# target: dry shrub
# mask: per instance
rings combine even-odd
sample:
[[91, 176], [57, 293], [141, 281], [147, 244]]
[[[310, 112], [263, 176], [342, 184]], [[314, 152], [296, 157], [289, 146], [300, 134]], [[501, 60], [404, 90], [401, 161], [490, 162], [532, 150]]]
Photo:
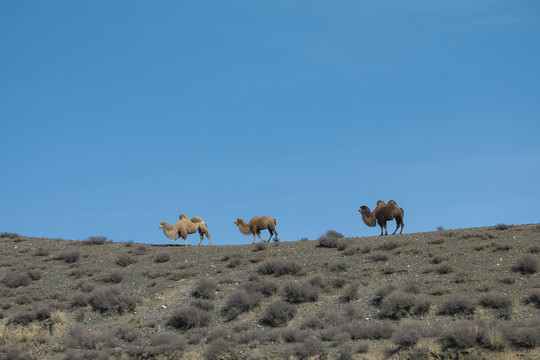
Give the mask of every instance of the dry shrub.
[[522, 273], [524, 275], [528, 275], [536, 273], [538, 270], [539, 265], [538, 264], [538, 257], [532, 254], [526, 254], [524, 255], [518, 259], [514, 267], [513, 268], [514, 271]]
[[114, 270], [109, 273], [110, 274], [104, 275], [101, 279], [102, 281], [108, 283], [114, 283], [118, 284], [118, 283], [122, 282], [124, 275], [124, 271]]
[[244, 290], [249, 293], [257, 292], [265, 296], [270, 296], [276, 293], [278, 289], [278, 285], [274, 282], [270, 280], [260, 278], [257, 274], [253, 274], [247, 282], [243, 283], [240, 288]]
[[283, 292], [283, 299], [290, 303], [296, 304], [306, 302], [313, 302], [318, 300], [319, 295], [318, 288], [312, 285], [308, 282], [298, 282], [290, 281], [284, 285]]
[[379, 315], [382, 318], [386, 318], [398, 320], [411, 315], [420, 315], [428, 312], [431, 304], [428, 299], [424, 299], [414, 294], [405, 292], [401, 290], [397, 290], [392, 292], [382, 300]]
[[210, 312], [203, 310], [191, 305], [185, 305], [176, 309], [172, 314], [167, 323], [167, 325], [175, 328], [181, 330], [187, 330], [192, 328], [201, 327], [207, 326], [211, 320], [211, 316]]
[[379, 251], [375, 251], [370, 254], [369, 257], [371, 260], [376, 262], [381, 261], [387, 261], [389, 257], [387, 253]]
[[535, 254], [540, 254], [540, 246], [538, 245], [532, 245], [534, 246], [530, 246], [527, 250], [528, 253]]
[[261, 319], [261, 323], [268, 326], [275, 327], [281, 327], [286, 325], [288, 321], [292, 319], [296, 313], [296, 307], [289, 303], [284, 301], [278, 300], [267, 307], [263, 313]]
[[477, 323], [472, 321], [465, 321], [453, 325], [446, 329], [442, 335], [442, 339], [446, 346], [446, 347], [459, 348], [466, 348], [473, 347], [477, 342], [480, 334], [479, 327]]
[[285, 351], [286, 358], [291, 358], [292, 356], [297, 359], [310, 359], [314, 357], [323, 350], [323, 347], [319, 340], [313, 337], [309, 337], [304, 342], [295, 344]]
[[362, 321], [354, 321], [348, 324], [348, 330], [353, 340], [374, 340], [387, 339], [391, 338], [395, 330], [395, 327], [393, 322], [389, 320], [386, 320], [380, 323], [366, 323]]
[[531, 303], [540, 309], [540, 289], [532, 289], [527, 296], [524, 301], [527, 304], [531, 304]]
[[273, 275], [277, 277], [285, 275], [297, 275], [301, 273], [302, 267], [298, 263], [293, 261], [279, 260], [269, 260], [258, 267], [259, 274], [268, 275]]
[[490, 292], [492, 293], [487, 293], [482, 296], [479, 301], [479, 304], [484, 307], [494, 309], [501, 311], [501, 315], [509, 317], [512, 306], [512, 301], [509, 297], [504, 295], [500, 293], [496, 293]]
[[37, 358], [32, 355], [29, 347], [25, 344], [23, 348], [18, 342], [11, 342], [13, 343], [2, 344], [0, 347], [0, 359], [19, 360], [33, 360]]
[[239, 359], [240, 354], [239, 354], [235, 344], [227, 340], [223, 339], [217, 339], [211, 343], [206, 347], [205, 358], [207, 360], [212, 360], [235, 359]]
[[107, 241], [107, 237], [101, 236], [91, 236], [81, 242], [86, 245], [102, 245], [106, 243]]
[[383, 242], [379, 245], [377, 249], [382, 250], [390, 251], [395, 249], [399, 247], [400, 245], [401, 244], [397, 241], [393, 239], [391, 240], [387, 240]]
[[28, 272], [24, 271], [14, 270], [9, 270], [6, 274], [2, 280], [2, 283], [9, 288], [16, 288], [26, 286], [30, 284], [31, 278]]
[[162, 252], [157, 254], [155, 260], [153, 260], [157, 263], [165, 263], [169, 261], [170, 260], [170, 256], [169, 254], [165, 252]]
[[448, 264], [444, 263], [437, 268], [437, 272], [440, 274], [448, 274], [453, 272], [454, 271], [452, 266]]
[[62, 260], [67, 263], [74, 263], [79, 260], [80, 254], [78, 251], [67, 251], [60, 254], [53, 259], [58, 260]]
[[535, 348], [540, 346], [540, 322], [537, 318], [536, 320], [525, 321], [518, 323], [512, 325], [508, 330], [507, 336], [510, 341], [516, 346], [528, 348]]
[[31, 307], [24, 310], [16, 314], [10, 319], [9, 323], [12, 323], [22, 325], [27, 325], [34, 321], [43, 321], [49, 319], [51, 315], [51, 310], [50, 306], [39, 304], [41, 305]]
[[85, 301], [92, 306], [94, 310], [103, 313], [116, 313], [121, 314], [127, 311], [134, 311], [139, 300], [137, 297], [123, 294], [120, 287], [116, 286], [111, 286], [109, 287], [104, 287], [98, 288], [89, 293], [86, 297], [82, 297], [77, 300], [83, 303]]
[[337, 248], [340, 244], [340, 239], [345, 238], [342, 234], [337, 232], [333, 230], [329, 230], [326, 234], [322, 236], [317, 239], [317, 245], [318, 247], [329, 248]]
[[161, 358], [166, 359], [177, 359], [182, 358], [182, 354], [187, 345], [186, 340], [181, 336], [170, 331], [166, 331], [151, 335], [148, 346], [139, 346], [138, 344], [134, 344], [128, 348], [127, 352], [134, 358], [141, 359], [151, 359], [155, 358], [157, 359]]
[[437, 314], [444, 315], [448, 315], [452, 316], [461, 315], [469, 316], [475, 313], [475, 305], [470, 298], [470, 296], [463, 294], [456, 294], [454, 295], [450, 295], [447, 300], [443, 304], [439, 310]]
[[127, 253], [126, 253], [118, 255], [116, 260], [116, 264], [123, 267], [126, 267], [136, 262], [136, 260], [131, 256]]
[[259, 304], [263, 294], [256, 292], [249, 293], [244, 290], [237, 290], [231, 294], [226, 301], [222, 309], [222, 314], [227, 321], [231, 321], [241, 314], [250, 310]]
[[358, 293], [359, 285], [357, 284], [350, 284], [345, 290], [343, 294], [340, 298], [341, 302], [348, 303], [355, 300], [358, 300], [359, 296]]
[[197, 282], [193, 291], [192, 292], [192, 297], [213, 300], [216, 295], [217, 285], [216, 281], [205, 277], [201, 277]]
[[419, 325], [415, 324], [409, 324], [401, 327], [393, 333], [392, 339], [393, 343], [402, 347], [411, 347], [415, 345], [419, 340], [421, 336], [421, 329]]

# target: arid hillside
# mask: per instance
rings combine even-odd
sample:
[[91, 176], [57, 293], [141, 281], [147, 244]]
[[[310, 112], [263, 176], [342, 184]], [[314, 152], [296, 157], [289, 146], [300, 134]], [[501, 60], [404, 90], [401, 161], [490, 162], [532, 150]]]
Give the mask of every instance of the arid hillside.
[[106, 238], [92, 237], [82, 241], [34, 238], [5, 233], [0, 235], [0, 359], [387, 359], [540, 359], [540, 225], [534, 224], [440, 231], [379, 237], [343, 238], [338, 232], [330, 231], [318, 239], [239, 246], [172, 246], [164, 236], [162, 246], [109, 242]]

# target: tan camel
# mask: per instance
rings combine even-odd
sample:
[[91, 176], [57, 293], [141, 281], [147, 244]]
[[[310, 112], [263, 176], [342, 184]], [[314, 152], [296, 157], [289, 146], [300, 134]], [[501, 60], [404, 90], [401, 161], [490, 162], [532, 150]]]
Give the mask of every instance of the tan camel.
[[384, 235], [388, 235], [386, 222], [395, 219], [396, 221], [396, 229], [392, 235], [396, 233], [399, 227], [401, 226], [400, 234], [402, 233], [404, 225], [403, 219], [404, 217], [404, 210], [398, 206], [394, 200], [390, 200], [387, 205], [383, 201], [379, 200], [377, 203], [377, 207], [371, 212], [367, 206], [363, 206], [358, 210], [362, 215], [362, 219], [367, 226], [375, 227], [377, 222], [381, 229], [381, 237], [383, 234], [383, 227], [384, 229]]
[[[275, 232], [275, 238], [277, 238], [277, 232], [274, 226], [278, 224], [275, 219], [266, 215], [261, 217], [253, 217], [247, 225], [243, 219], [238, 218], [234, 225], [237, 225], [241, 233], [245, 235], [253, 234], [254, 239], [253, 243], [255, 244], [256, 240], [256, 235], [265, 242], [269, 242]], [[259, 231], [267, 229], [270, 233], [270, 237], [267, 241], [262, 238]]]
[[206, 223], [199, 216], [195, 216], [190, 219], [185, 214], [180, 214], [179, 219], [173, 226], [166, 221], [161, 222], [159, 228], [161, 228], [166, 236], [171, 239], [175, 240], [175, 245], [177, 245], [177, 238], [182, 237], [185, 241], [188, 247], [187, 239], [187, 235], [199, 232], [200, 236], [200, 240], [197, 246], [199, 246], [203, 240], [203, 235], [207, 235], [206, 236], [211, 247], [210, 235], [209, 235]]

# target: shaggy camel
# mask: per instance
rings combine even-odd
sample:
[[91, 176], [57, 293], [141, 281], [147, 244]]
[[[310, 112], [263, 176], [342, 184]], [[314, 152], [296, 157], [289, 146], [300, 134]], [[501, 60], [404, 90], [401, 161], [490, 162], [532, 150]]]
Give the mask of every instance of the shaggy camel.
[[401, 226], [400, 234], [402, 233], [404, 225], [403, 220], [404, 214], [404, 210], [398, 206], [394, 200], [390, 200], [387, 205], [383, 201], [379, 200], [377, 203], [377, 207], [371, 212], [367, 206], [362, 206], [358, 211], [362, 214], [362, 218], [365, 224], [371, 227], [376, 227], [376, 221], [381, 228], [381, 237], [383, 234], [383, 227], [384, 229], [384, 235], [388, 235], [386, 222], [395, 219], [396, 221], [396, 229], [392, 235], [396, 233], [399, 227]]
[[[265, 242], [269, 242], [275, 232], [275, 238], [277, 238], [277, 232], [275, 226], [277, 223], [275, 219], [266, 215], [261, 217], [253, 217], [247, 225], [243, 219], [238, 218], [234, 225], [237, 225], [241, 233], [245, 235], [253, 234], [254, 238], [254, 245], [256, 241], [256, 235]], [[270, 237], [267, 241], [262, 238], [260, 234], [260, 230], [268, 229], [270, 233]]]
[[180, 214], [179, 219], [173, 226], [166, 221], [161, 222], [159, 228], [161, 228], [166, 236], [171, 239], [175, 240], [175, 245], [177, 245], [177, 238], [182, 237], [185, 241], [188, 247], [187, 239], [187, 235], [195, 233], [198, 231], [200, 235], [200, 240], [197, 246], [199, 246], [203, 240], [203, 235], [207, 235], [206, 236], [211, 246], [210, 236], [208, 232], [207, 226], [205, 222], [199, 216], [195, 216], [190, 219], [185, 214]]

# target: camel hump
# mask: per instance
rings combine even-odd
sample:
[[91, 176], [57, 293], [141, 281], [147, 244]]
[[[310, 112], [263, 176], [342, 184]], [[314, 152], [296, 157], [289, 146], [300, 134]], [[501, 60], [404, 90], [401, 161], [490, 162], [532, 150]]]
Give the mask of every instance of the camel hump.
[[187, 219], [188, 218], [185, 214], [181, 213], [179, 216], [179, 219]]
[[191, 220], [193, 223], [204, 222], [203, 219], [197, 216], [193, 216], [191, 219]]
[[273, 219], [274, 224], [276, 227], [277, 223], [277, 221], [274, 217]]

